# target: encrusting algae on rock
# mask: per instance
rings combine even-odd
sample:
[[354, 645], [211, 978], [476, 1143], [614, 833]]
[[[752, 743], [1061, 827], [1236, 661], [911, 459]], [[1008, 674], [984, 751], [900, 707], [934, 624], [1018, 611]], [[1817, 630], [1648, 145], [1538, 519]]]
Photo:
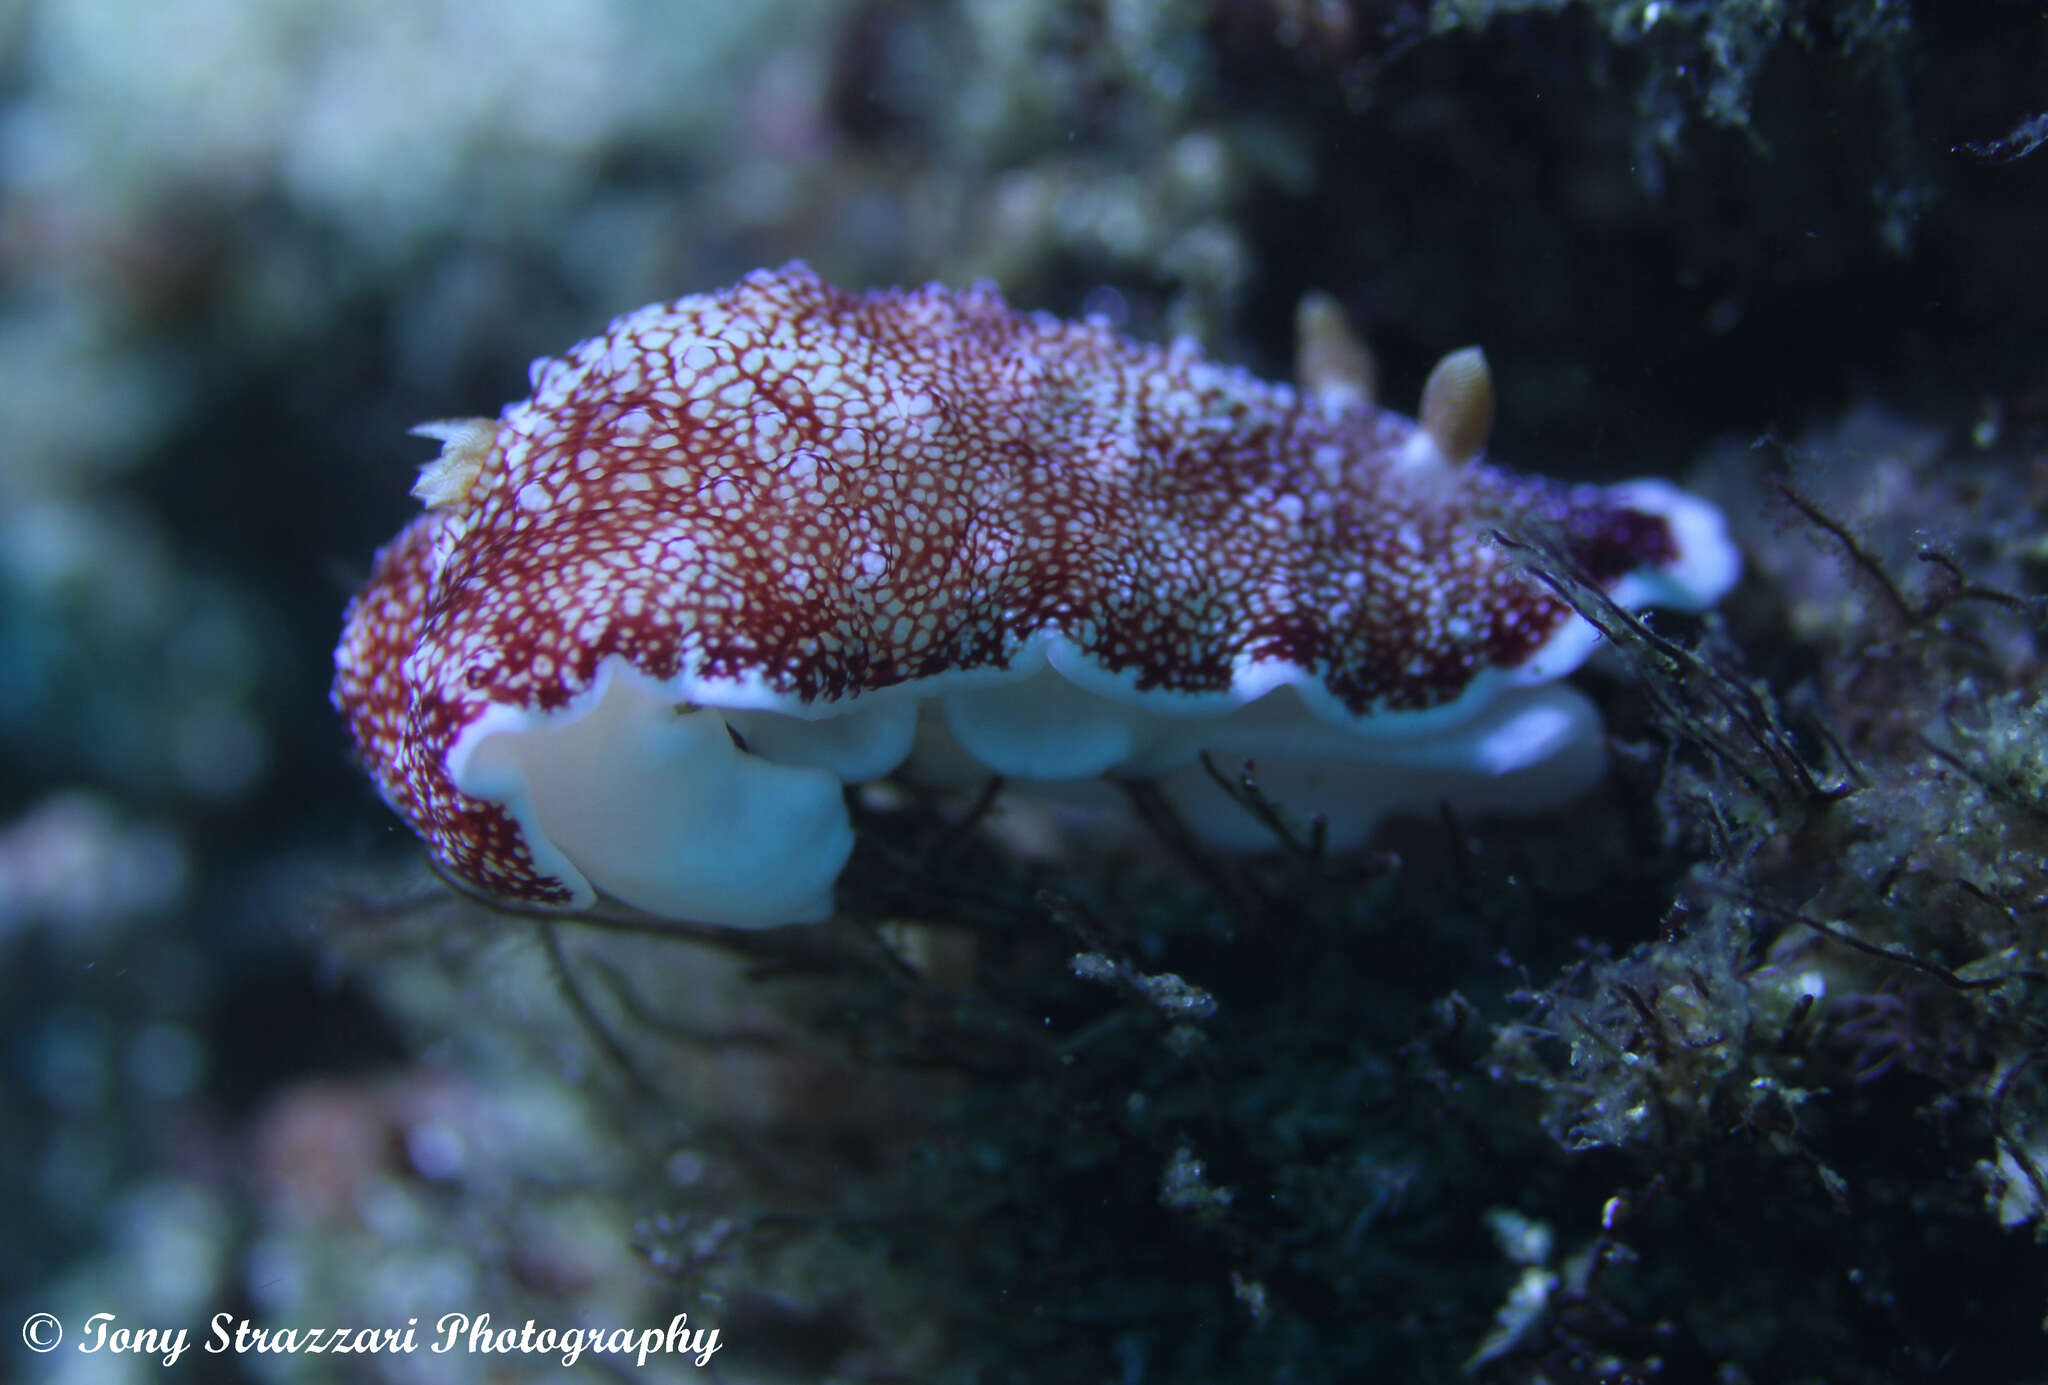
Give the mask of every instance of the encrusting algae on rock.
[[1548, 807], [1584, 789], [1603, 765], [1597, 714], [1560, 680], [1596, 645], [1594, 629], [1520, 571], [1493, 539], [1496, 529], [1542, 527], [1620, 605], [1702, 609], [1732, 585], [1740, 566], [1717, 510], [1660, 480], [1576, 487], [1513, 475], [1481, 462], [1492, 389], [1478, 351], [1454, 352], [1429, 379], [1418, 422], [1374, 406], [1363, 359], [1327, 321], [1302, 391], [1211, 362], [1187, 341], [1163, 348], [1119, 337], [1101, 323], [1014, 312], [990, 287], [844, 293], [795, 263], [715, 293], [642, 309], [532, 373], [533, 395], [498, 418], [426, 425], [445, 448], [415, 488], [428, 507], [381, 555], [347, 619], [332, 696], [381, 791], [456, 876], [507, 900], [579, 908], [604, 894], [661, 916], [748, 927], [824, 919], [853, 841], [841, 787], [894, 773], [1074, 785], [1106, 776], [1153, 779], [1200, 834], [1227, 845], [1260, 846], [1264, 831], [1207, 778], [1201, 753], [1257, 757], [1262, 786], [1291, 807], [1323, 816], [1331, 846], [1357, 844], [1387, 812], [1451, 802], [1472, 810]]

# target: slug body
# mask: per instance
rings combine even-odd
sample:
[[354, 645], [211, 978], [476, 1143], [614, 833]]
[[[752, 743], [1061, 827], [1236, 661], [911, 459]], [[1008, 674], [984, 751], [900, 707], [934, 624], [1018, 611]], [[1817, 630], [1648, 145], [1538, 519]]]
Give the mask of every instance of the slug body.
[[1477, 352], [1458, 352], [1426, 393], [1423, 424], [1378, 408], [1341, 381], [1306, 392], [1085, 322], [1014, 312], [988, 287], [844, 293], [795, 263], [714, 293], [638, 310], [532, 374], [532, 395], [497, 418], [428, 425], [448, 448], [416, 491], [430, 506], [384, 550], [347, 616], [332, 697], [381, 792], [451, 871], [505, 898], [575, 908], [604, 893], [660, 915], [747, 926], [822, 919], [852, 842], [840, 789], [896, 770], [1071, 785], [1108, 775], [1155, 777], [1206, 836], [1257, 847], [1261, 830], [1205, 780], [1198, 754], [1257, 757], [1264, 787], [1295, 809], [1325, 814], [1333, 844], [1359, 841], [1384, 813], [1448, 801], [1481, 810], [1544, 807], [1580, 791], [1601, 771], [1598, 719], [1581, 696], [1557, 683], [1597, 642], [1583, 620], [1514, 569], [1490, 532], [1541, 523], [1625, 606], [1705, 607], [1733, 582], [1740, 565], [1713, 508], [1661, 481], [1575, 488], [1514, 475], [1477, 460], [1493, 395]]

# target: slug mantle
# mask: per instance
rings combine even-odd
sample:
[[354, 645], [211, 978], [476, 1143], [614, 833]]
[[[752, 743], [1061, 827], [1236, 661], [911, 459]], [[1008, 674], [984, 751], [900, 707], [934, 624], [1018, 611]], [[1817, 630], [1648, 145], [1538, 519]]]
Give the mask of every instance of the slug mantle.
[[532, 396], [499, 416], [425, 425], [445, 447], [414, 489], [428, 508], [384, 550], [346, 618], [332, 698], [379, 789], [450, 870], [496, 896], [574, 908], [607, 894], [662, 916], [750, 926], [823, 919], [852, 841], [840, 787], [899, 769], [951, 781], [990, 773], [1062, 787], [1113, 775], [1155, 777], [1201, 832], [1228, 845], [1259, 846], [1261, 830], [1205, 780], [1198, 754], [1256, 755], [1265, 789], [1292, 808], [1325, 813], [1334, 845], [1360, 841], [1384, 813], [1448, 801], [1477, 811], [1554, 805], [1584, 788], [1602, 768], [1598, 719], [1583, 697], [1558, 683], [1596, 644], [1591, 627], [1516, 570], [1487, 536], [1498, 526], [1546, 525], [1624, 606], [1705, 607], [1735, 581], [1740, 563], [1713, 508], [1659, 480], [1576, 488], [1507, 473], [1478, 461], [1493, 403], [1483, 357], [1455, 352], [1432, 375], [1417, 422], [1377, 407], [1329, 312], [1304, 312], [1303, 388], [1261, 382], [1179, 343], [1165, 348], [1122, 339], [1100, 323], [1013, 312], [991, 287], [843, 293], [795, 263], [714, 293], [641, 309], [531, 373]]

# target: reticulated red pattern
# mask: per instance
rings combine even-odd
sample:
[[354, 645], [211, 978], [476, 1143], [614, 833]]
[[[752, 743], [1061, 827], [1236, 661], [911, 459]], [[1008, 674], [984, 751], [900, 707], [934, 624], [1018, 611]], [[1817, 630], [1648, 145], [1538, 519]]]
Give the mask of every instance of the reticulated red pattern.
[[797, 264], [750, 276], [731, 290], [632, 312], [564, 358], [536, 364], [532, 398], [508, 409], [463, 510], [426, 514], [387, 548], [349, 615], [333, 697], [386, 796], [460, 873], [501, 895], [561, 900], [566, 893], [534, 870], [505, 814], [453, 790], [444, 761], [458, 731], [493, 702], [552, 709], [588, 685], [600, 660], [616, 653], [651, 675], [755, 680], [799, 703], [820, 704], [958, 669], [1003, 666], [1032, 635], [1054, 630], [1141, 689], [1167, 694], [1223, 691], [1247, 661], [1281, 661], [1306, 670], [1357, 713], [1426, 708], [1455, 698], [1481, 670], [1521, 663], [1568, 613], [1513, 570], [1488, 534], [1536, 521], [1562, 532], [1597, 579], [1677, 557], [1665, 519], [1621, 506], [1596, 487], [1566, 487], [1485, 467], [1403, 466], [1414, 423], [1370, 408], [1331, 409], [1180, 348], [1133, 343], [1097, 324], [1012, 312], [991, 288], [842, 293]]

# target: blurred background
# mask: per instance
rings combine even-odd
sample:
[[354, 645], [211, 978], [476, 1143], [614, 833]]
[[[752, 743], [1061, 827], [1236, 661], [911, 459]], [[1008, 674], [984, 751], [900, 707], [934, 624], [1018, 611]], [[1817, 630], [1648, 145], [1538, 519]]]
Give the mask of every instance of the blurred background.
[[[751, 269], [801, 257], [842, 286], [990, 278], [1020, 307], [1105, 314], [1135, 336], [1196, 335], [1218, 356], [1284, 377], [1295, 302], [1311, 288], [1335, 294], [1378, 352], [1388, 404], [1405, 410], [1443, 351], [1483, 342], [1502, 395], [1495, 458], [1566, 475], [1679, 474], [1716, 438], [1786, 434], [1867, 403], [1986, 447], [2047, 425], [2048, 161], [2048, 25], [2037, 4], [1863, 0], [529, 0], [0, 0], [0, 1102], [0, 1304], [9, 1306], [0, 1377], [150, 1379], [153, 1362], [23, 1352], [14, 1325], [29, 1310], [197, 1325], [217, 1310], [290, 1319], [350, 1294], [365, 1319], [398, 1320], [423, 1295], [459, 1308], [532, 1295], [631, 1317], [647, 1229], [597, 1193], [542, 1207], [522, 1189], [602, 1188], [615, 1146], [567, 1091], [523, 1076], [535, 1062], [575, 1077], [567, 1049], [487, 1053], [446, 1023], [465, 992], [430, 969], [372, 980], [349, 958], [345, 901], [416, 878], [412, 843], [357, 772], [325, 698], [341, 609], [377, 549], [410, 515], [417, 421], [489, 413], [526, 392], [526, 369], [642, 303], [722, 287]], [[186, 1379], [485, 1378], [483, 1363], [415, 1365], [188, 1359]], [[494, 983], [529, 999], [549, 985], [508, 960]]]

